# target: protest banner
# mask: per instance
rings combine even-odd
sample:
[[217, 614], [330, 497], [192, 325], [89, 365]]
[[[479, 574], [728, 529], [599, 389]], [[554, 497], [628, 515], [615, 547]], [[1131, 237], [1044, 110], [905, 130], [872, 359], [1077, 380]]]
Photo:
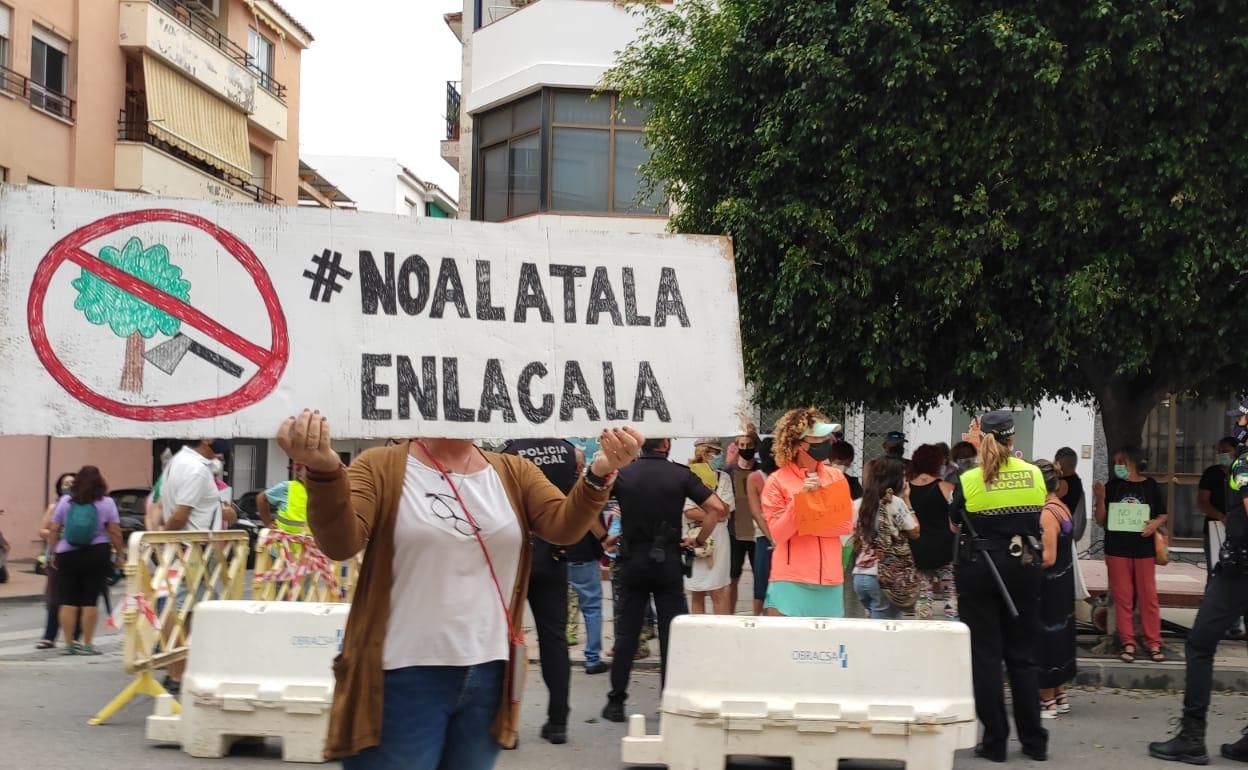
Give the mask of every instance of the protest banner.
[[257, 205], [171, 200], [121, 193], [0, 184], [0, 433], [95, 437], [269, 436], [283, 418], [306, 406], [327, 412], [340, 438], [594, 436], [604, 424], [633, 424], [651, 436], [732, 435], [741, 425], [744, 388], [731, 242], [717, 237], [617, 233], [568, 228], [557, 218], [497, 224]]

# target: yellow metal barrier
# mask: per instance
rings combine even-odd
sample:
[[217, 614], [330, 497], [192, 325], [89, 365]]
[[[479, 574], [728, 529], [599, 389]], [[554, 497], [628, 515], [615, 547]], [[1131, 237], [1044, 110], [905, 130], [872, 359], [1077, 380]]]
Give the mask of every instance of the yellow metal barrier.
[[291, 601], [348, 603], [352, 600], [362, 561], [362, 553], [346, 561], [337, 562], [330, 559], [319, 550], [311, 536], [290, 534], [277, 529], [263, 529], [257, 541], [256, 557], [252, 582], [252, 599], [264, 601]]
[[99, 725], [122, 709], [137, 695], [157, 696], [167, 693], [151, 672], [187, 658], [190, 640], [190, 620], [196, 604], [201, 601], [222, 599], [233, 600], [243, 599], [249, 546], [246, 532], [240, 531], [210, 532], [141, 532], [130, 535], [125, 569], [127, 592], [123, 614], [123, 665], [126, 672], [136, 675], [134, 680], [88, 723]]

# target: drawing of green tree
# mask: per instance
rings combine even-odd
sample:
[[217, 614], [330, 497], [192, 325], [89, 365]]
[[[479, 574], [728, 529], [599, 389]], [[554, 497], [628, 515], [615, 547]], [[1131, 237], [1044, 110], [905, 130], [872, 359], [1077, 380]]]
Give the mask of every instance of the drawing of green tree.
[[[123, 391], [142, 392], [145, 341], [160, 333], [170, 336], [178, 334], [180, 322], [177, 318], [102, 279], [84, 268], [80, 277], [70, 283], [79, 292], [73, 307], [83, 312], [89, 322], [96, 325], [107, 325], [115, 335], [126, 340], [126, 350], [120, 386]], [[189, 301], [190, 282], [182, 278], [182, 269], [171, 263], [169, 251], [164, 245], [158, 244], [145, 248], [139, 238], [131, 237], [121, 250], [107, 245], [98, 252], [101, 260], [183, 301]]]

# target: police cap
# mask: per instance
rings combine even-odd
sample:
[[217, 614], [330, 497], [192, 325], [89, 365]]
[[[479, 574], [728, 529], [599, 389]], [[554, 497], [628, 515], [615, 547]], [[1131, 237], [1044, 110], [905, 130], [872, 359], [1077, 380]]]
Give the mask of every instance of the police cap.
[[1003, 409], [986, 413], [980, 420], [980, 427], [983, 432], [993, 433], [996, 437], [1005, 438], [1015, 434], [1015, 425], [1012, 413]]

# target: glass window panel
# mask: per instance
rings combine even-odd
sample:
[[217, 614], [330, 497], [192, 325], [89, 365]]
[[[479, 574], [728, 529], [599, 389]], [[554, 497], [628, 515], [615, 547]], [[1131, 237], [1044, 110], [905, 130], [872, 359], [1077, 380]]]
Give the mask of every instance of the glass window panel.
[[643, 127], [649, 112], [649, 100], [637, 101], [630, 99], [619, 99], [617, 109], [617, 125], [639, 128]]
[[514, 140], [510, 144], [510, 216], [514, 217], [538, 211], [540, 176], [540, 139], [538, 133]]
[[591, 92], [556, 92], [554, 99], [554, 122], [596, 125], [609, 125], [611, 117], [611, 98], [605, 94], [593, 99]]
[[483, 146], [493, 144], [507, 138], [510, 132], [510, 123], [511, 111], [509, 107], [503, 107], [484, 114], [479, 121], [479, 140]]
[[593, 129], [554, 129], [551, 183], [551, 208], [560, 211], [606, 211], [608, 198], [608, 155], [610, 136], [608, 131]]
[[250, 147], [250, 163], [252, 179], [252, 183], [263, 189], [267, 189], [267, 155], [262, 151], [254, 147]]
[[541, 123], [541, 99], [540, 94], [536, 94], [514, 103], [512, 122], [512, 134], [522, 134], [540, 127]]
[[48, 48], [44, 42], [36, 38], [32, 40], [31, 57], [31, 80], [40, 85], [46, 85], [46, 78], [47, 52]]
[[613, 206], [614, 211], [643, 214], [655, 213], [661, 209], [663, 203], [661, 189], [657, 189], [640, 205], [635, 201], [641, 186], [640, 166], [649, 160], [650, 151], [644, 144], [644, 134], [640, 132], [616, 132], [615, 140]]
[[507, 185], [508, 181], [507, 156], [507, 147], [503, 145], [481, 152], [483, 216], [485, 221], [501, 221], [507, 218]]

